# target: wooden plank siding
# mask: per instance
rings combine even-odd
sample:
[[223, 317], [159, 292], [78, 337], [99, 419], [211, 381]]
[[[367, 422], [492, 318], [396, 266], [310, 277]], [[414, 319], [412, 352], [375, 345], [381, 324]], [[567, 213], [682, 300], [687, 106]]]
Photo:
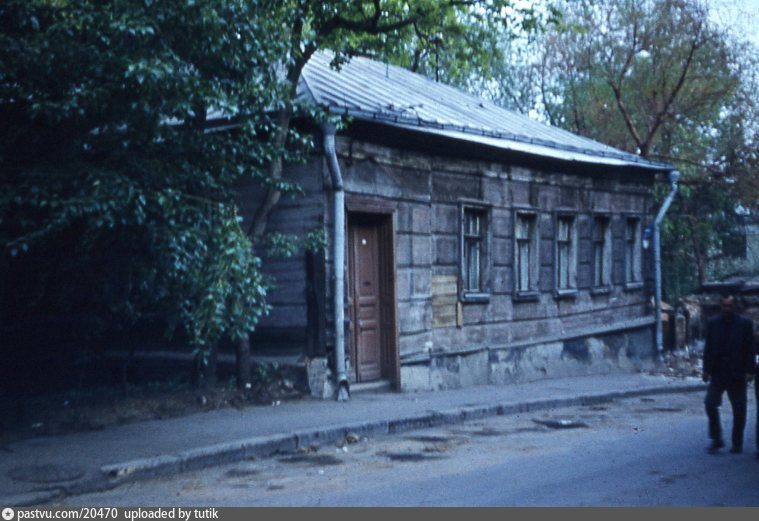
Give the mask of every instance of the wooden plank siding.
[[[398, 211], [397, 250], [399, 325], [402, 358], [430, 351], [454, 351], [463, 347], [490, 348], [541, 336], [549, 337], [575, 328], [619, 322], [647, 316], [646, 288], [636, 291], [623, 291], [624, 253], [622, 246], [624, 212], [640, 212], [645, 226], [652, 206], [651, 193], [652, 177], [634, 179], [613, 173], [583, 176], [498, 163], [452, 159], [345, 139], [338, 140], [346, 192], [396, 201]], [[457, 327], [449, 295], [440, 291], [458, 277], [459, 255], [459, 205], [462, 200], [480, 201], [490, 205], [491, 241], [490, 299], [482, 303], [462, 303], [462, 327]], [[536, 210], [539, 218], [539, 298], [533, 302], [514, 302], [513, 297], [513, 210], [515, 206]], [[554, 210], [559, 208], [575, 213], [577, 227], [577, 294], [573, 299], [557, 300], [554, 294]], [[590, 223], [592, 212], [607, 212], [612, 216], [613, 288], [609, 295], [591, 295], [592, 272]]]
[[[258, 252], [262, 260], [263, 271], [275, 284], [266, 298], [272, 307], [271, 312], [262, 318], [252, 337], [252, 350], [288, 354], [307, 351], [315, 353], [324, 351], [324, 327], [316, 324], [324, 321], [324, 316], [314, 318], [313, 312], [324, 314], [323, 259], [308, 261], [317, 265], [318, 269], [308, 268], [306, 251], [299, 251], [290, 258], [271, 257], [262, 246]], [[283, 174], [284, 178], [299, 185], [304, 193], [293, 195], [283, 195], [275, 210], [270, 215], [266, 231], [303, 236], [311, 231], [323, 229], [324, 224], [323, 157], [315, 153], [304, 165], [287, 165]], [[258, 183], [249, 183], [238, 188], [238, 199], [244, 227], [248, 227], [255, 212], [263, 197], [264, 192]], [[310, 284], [317, 284], [316, 291], [312, 287], [309, 295]], [[314, 329], [309, 337], [309, 325]]]

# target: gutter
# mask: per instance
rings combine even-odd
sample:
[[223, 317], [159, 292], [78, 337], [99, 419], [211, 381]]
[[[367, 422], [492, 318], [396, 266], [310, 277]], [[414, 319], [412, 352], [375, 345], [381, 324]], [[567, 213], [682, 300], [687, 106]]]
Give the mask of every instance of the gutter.
[[335, 126], [330, 124], [322, 124], [324, 149], [331, 178], [333, 193], [333, 255], [334, 289], [333, 293], [335, 353], [335, 362], [337, 390], [337, 401], [345, 401], [349, 399], [349, 383], [346, 373], [346, 359], [344, 325], [344, 306], [345, 284], [344, 274], [345, 258], [345, 214], [343, 182], [335, 148]]
[[654, 223], [653, 239], [655, 272], [655, 310], [656, 332], [656, 344], [658, 357], [661, 359], [663, 351], [663, 332], [661, 314], [662, 310], [661, 299], [662, 292], [661, 269], [660, 232], [660, 226], [677, 192], [678, 188], [677, 184], [681, 174], [676, 170], [669, 171], [669, 180], [671, 188], [670, 192], [659, 210]]

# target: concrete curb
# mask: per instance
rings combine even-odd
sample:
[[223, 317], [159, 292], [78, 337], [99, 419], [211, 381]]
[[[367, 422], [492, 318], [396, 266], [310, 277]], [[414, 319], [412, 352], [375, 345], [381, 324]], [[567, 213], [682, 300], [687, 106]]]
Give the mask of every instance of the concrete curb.
[[0, 497], [0, 505], [22, 507], [45, 503], [67, 495], [75, 495], [112, 489], [122, 484], [150, 478], [171, 476], [184, 472], [251, 459], [263, 458], [294, 452], [315, 443], [329, 444], [344, 438], [349, 433], [374, 437], [438, 426], [462, 423], [467, 421], [500, 415], [511, 415], [555, 408], [607, 403], [614, 400], [641, 396], [698, 392], [706, 389], [706, 384], [689, 384], [677, 386], [663, 386], [627, 391], [619, 391], [565, 398], [545, 399], [516, 403], [496, 404], [460, 407], [408, 416], [390, 420], [380, 420], [305, 430], [279, 435], [255, 437], [188, 450], [170, 455], [162, 455], [105, 465], [96, 471], [73, 483], [59, 485], [50, 489], [12, 496]]

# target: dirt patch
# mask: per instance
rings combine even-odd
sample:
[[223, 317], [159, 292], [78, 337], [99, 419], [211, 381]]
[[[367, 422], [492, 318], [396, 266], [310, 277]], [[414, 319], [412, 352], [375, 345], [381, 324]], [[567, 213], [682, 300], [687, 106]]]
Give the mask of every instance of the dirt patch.
[[220, 384], [212, 388], [194, 388], [187, 383], [176, 381], [131, 385], [124, 389], [118, 386], [97, 388], [23, 398], [0, 396], [0, 448], [13, 442], [39, 436], [61, 435], [66, 433], [99, 430], [112, 426], [142, 421], [177, 417], [217, 409], [231, 407], [240, 408], [252, 406], [276, 406], [283, 401], [301, 398], [301, 392], [288, 388], [280, 381], [274, 380], [266, 389], [248, 393], [238, 392], [234, 386], [229, 384]]
[[30, 465], [12, 468], [7, 475], [13, 480], [33, 483], [48, 484], [77, 480], [83, 477], [85, 473], [84, 469], [78, 467], [66, 465], [60, 465], [47, 464], [43, 465]]
[[703, 354], [694, 349], [680, 349], [663, 353], [662, 362], [648, 374], [663, 375], [679, 378], [694, 377], [701, 377], [703, 367], [702, 358]]

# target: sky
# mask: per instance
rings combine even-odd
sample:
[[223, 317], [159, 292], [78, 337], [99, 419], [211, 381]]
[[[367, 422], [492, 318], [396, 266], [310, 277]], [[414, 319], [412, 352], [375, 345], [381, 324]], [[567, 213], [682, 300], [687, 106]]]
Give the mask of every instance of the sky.
[[759, 0], [709, 0], [709, 4], [713, 7], [713, 15], [718, 23], [731, 25], [735, 31], [739, 34], [743, 33], [747, 39], [751, 40], [755, 45], [759, 46]]

